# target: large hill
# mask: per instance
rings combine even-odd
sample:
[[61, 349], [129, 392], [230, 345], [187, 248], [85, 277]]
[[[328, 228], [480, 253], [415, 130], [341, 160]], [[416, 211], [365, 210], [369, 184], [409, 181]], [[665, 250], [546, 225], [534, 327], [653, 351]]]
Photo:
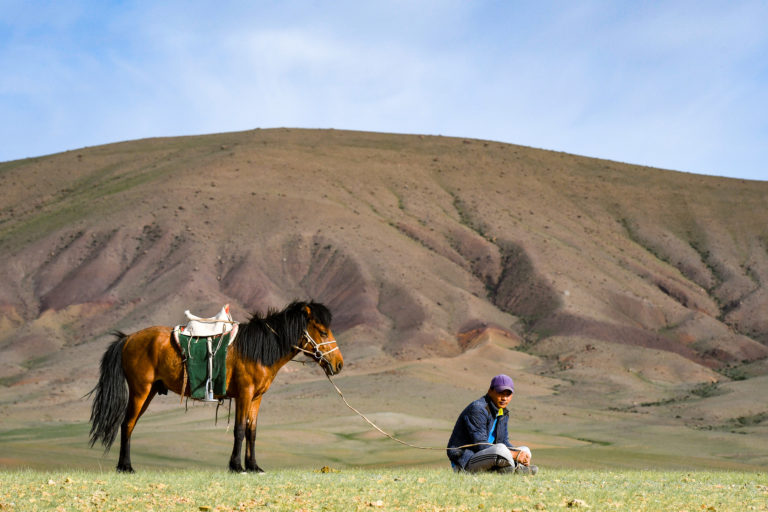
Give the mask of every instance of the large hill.
[[[321, 130], [275, 129], [204, 136], [132, 141], [0, 164], [0, 448], [0, 465], [42, 464], [45, 452], [65, 444], [76, 464], [91, 465], [102, 455], [85, 449], [89, 402], [81, 398], [95, 384], [99, 360], [114, 328], [129, 332], [151, 325], [182, 324], [184, 309], [207, 316], [229, 302], [238, 321], [301, 297], [322, 301], [334, 311], [334, 328], [347, 364], [338, 381], [349, 397], [399, 433], [440, 447], [464, 402], [482, 394], [492, 374], [507, 372], [517, 381], [515, 430], [551, 464], [633, 464], [653, 446], [651, 464], [768, 467], [768, 235], [768, 183], [692, 175], [482, 140]], [[416, 455], [369, 434], [333, 394], [319, 370], [288, 365], [262, 407], [264, 457], [278, 450], [290, 464], [330, 459], [339, 464], [443, 462], [441, 454]], [[206, 430], [210, 409], [198, 407], [185, 416], [175, 396], [154, 404], [136, 431], [198, 430], [225, 446], [230, 436]], [[184, 465], [210, 457], [226, 461], [226, 447], [184, 458], [158, 440], [154, 451], [168, 450], [156, 464]], [[284, 447], [286, 425], [307, 439], [306, 446]]]

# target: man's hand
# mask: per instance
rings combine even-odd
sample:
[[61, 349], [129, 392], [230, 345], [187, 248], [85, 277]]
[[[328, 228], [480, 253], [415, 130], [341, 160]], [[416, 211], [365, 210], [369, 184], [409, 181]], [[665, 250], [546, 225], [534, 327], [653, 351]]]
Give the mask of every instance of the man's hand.
[[519, 451], [513, 450], [515, 457], [516, 462], [517, 462], [526, 466], [530, 465], [530, 455], [525, 451]]

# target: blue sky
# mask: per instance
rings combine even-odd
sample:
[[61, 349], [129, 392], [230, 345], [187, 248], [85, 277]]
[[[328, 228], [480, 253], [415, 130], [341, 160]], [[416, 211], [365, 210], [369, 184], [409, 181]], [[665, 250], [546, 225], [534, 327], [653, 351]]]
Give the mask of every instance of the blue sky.
[[145, 2], [0, 0], [0, 162], [136, 138], [198, 134], [276, 127], [332, 128], [481, 138], [694, 173], [768, 180], [768, 1], [430, 1], [258, 1], [226, 2], [169, 0]]

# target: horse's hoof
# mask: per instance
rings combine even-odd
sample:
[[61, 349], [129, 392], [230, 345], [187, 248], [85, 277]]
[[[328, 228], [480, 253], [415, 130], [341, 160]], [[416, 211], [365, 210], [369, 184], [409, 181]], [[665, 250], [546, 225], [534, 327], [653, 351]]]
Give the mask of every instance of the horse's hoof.
[[134, 469], [130, 466], [117, 466], [116, 470], [117, 470], [118, 473], [124, 473], [131, 474], [135, 473]]

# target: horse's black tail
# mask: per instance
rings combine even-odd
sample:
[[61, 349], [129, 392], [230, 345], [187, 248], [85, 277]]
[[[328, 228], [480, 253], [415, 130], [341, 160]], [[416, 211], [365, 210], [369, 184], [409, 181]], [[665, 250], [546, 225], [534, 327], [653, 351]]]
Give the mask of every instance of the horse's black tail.
[[100, 366], [100, 376], [97, 385], [86, 396], [94, 395], [91, 412], [90, 446], [92, 447], [100, 439], [107, 453], [115, 440], [118, 430], [125, 417], [128, 403], [128, 393], [127, 384], [122, 364], [122, 350], [128, 335], [118, 331], [112, 332], [117, 338], [107, 349], [102, 358]]

